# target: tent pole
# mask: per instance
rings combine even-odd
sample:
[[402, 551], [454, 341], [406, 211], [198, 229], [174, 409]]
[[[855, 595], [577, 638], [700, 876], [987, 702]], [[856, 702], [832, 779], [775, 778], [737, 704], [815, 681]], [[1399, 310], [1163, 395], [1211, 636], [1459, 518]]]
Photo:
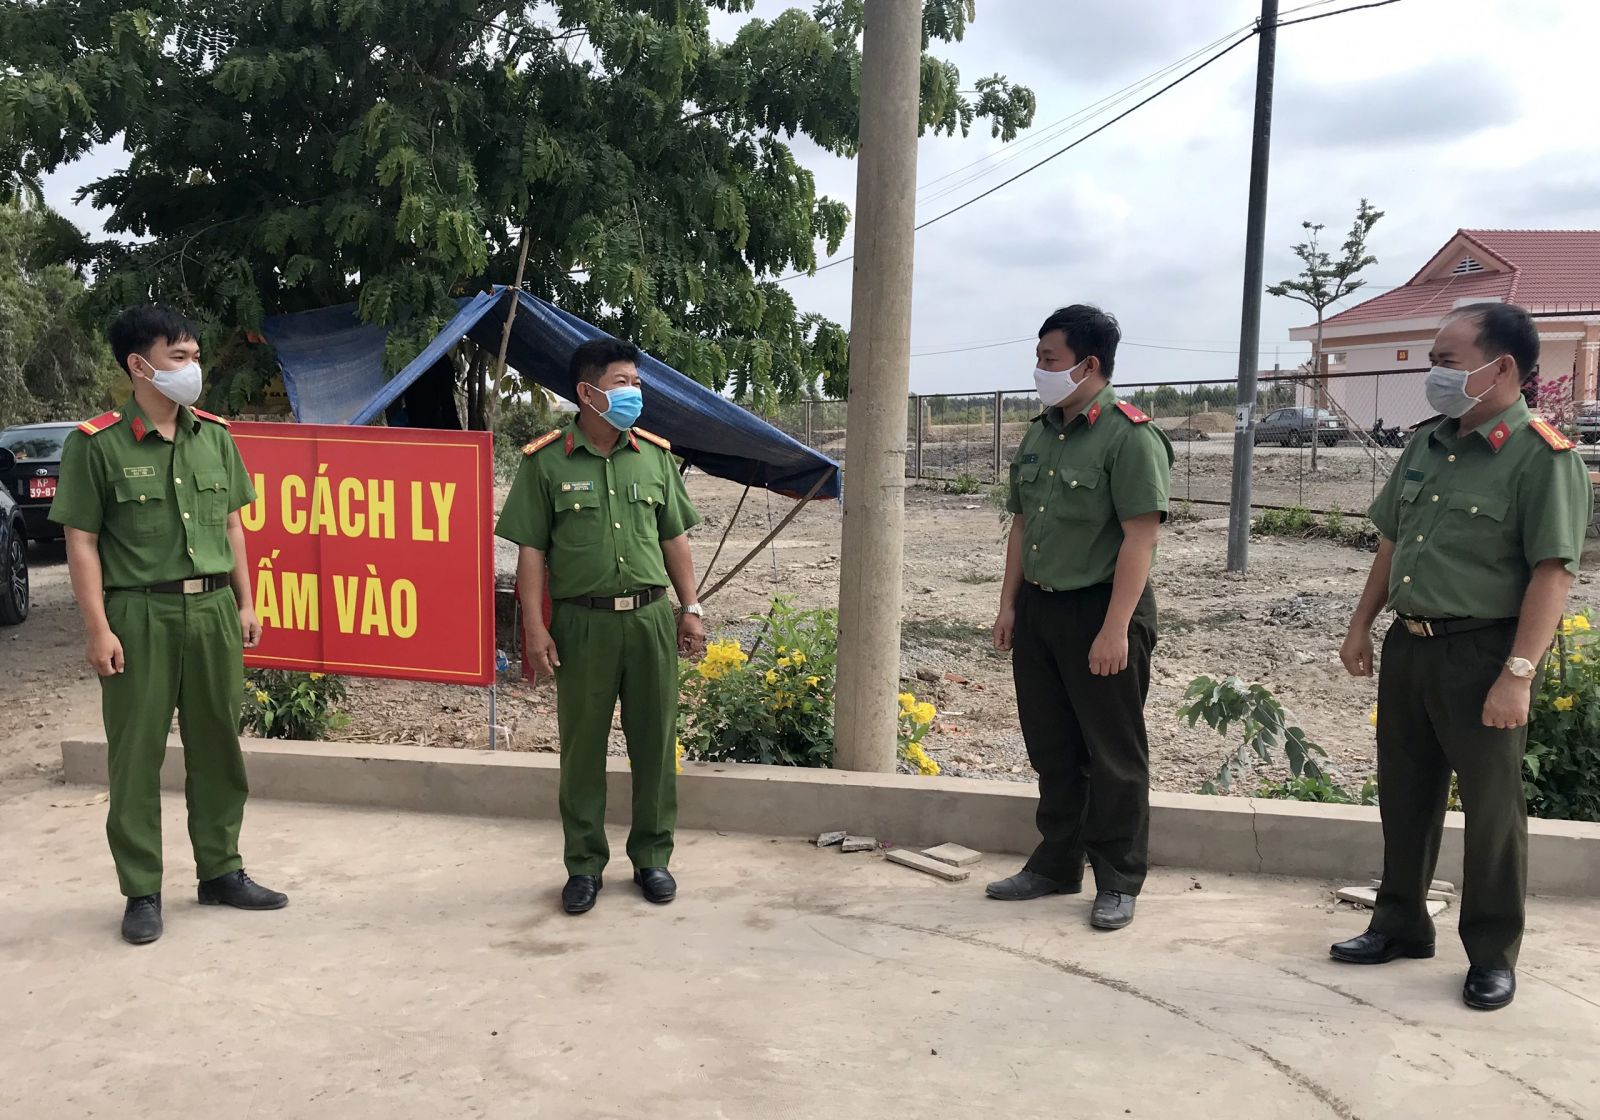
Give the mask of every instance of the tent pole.
[[502, 331], [497, 359], [490, 382], [490, 394], [484, 403], [485, 429], [494, 432], [500, 394], [499, 386], [506, 372], [509, 341], [523, 281], [530, 244], [528, 227], [525, 223], [522, 228], [519, 258], [506, 319]]
[[775, 528], [744, 557], [727, 574], [700, 597], [702, 603], [715, 594], [736, 576], [770, 543], [794, 520], [805, 506], [835, 474], [832, 470], [823, 473], [805, 496], [796, 503]]
[[736, 522], [751, 487], [747, 482], [740, 499], [711, 559], [705, 569], [697, 589], [697, 593], [702, 592], [710, 578], [711, 573]]

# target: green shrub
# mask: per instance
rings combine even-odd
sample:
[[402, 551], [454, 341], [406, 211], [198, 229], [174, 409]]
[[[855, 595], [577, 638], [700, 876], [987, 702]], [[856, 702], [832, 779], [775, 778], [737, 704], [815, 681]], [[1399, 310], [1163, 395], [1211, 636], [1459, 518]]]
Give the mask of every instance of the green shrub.
[[970, 495], [978, 493], [982, 487], [981, 481], [975, 474], [968, 472], [963, 472], [945, 484], [945, 488], [948, 492], [960, 495]]
[[1377, 804], [1377, 785], [1375, 779], [1368, 778], [1359, 795], [1353, 796], [1325, 774], [1315, 777], [1305, 775], [1279, 782], [1263, 781], [1254, 795], [1259, 798], [1334, 804], [1356, 804], [1372, 806]]
[[241, 731], [265, 738], [319, 741], [348, 724], [348, 717], [336, 712], [336, 705], [347, 695], [343, 678], [317, 673], [305, 673], [270, 670], [250, 670], [245, 673], [245, 692], [240, 721]]
[[1527, 750], [1524, 759], [1524, 789], [1531, 816], [1600, 822], [1600, 663], [1588, 608], [1563, 620], [1554, 648], [1546, 659], [1532, 699]]
[[1327, 758], [1325, 750], [1309, 739], [1268, 689], [1256, 682], [1246, 686], [1237, 676], [1218, 681], [1202, 675], [1191, 682], [1183, 695], [1186, 702], [1177, 712], [1193, 728], [1201, 719], [1225, 738], [1236, 725], [1242, 734], [1241, 744], [1225, 757], [1216, 775], [1201, 786], [1201, 793], [1214, 793], [1230, 789], [1234, 780], [1258, 764], [1274, 765], [1274, 752], [1281, 750], [1294, 780], [1305, 778], [1313, 782], [1332, 782], [1317, 760]]

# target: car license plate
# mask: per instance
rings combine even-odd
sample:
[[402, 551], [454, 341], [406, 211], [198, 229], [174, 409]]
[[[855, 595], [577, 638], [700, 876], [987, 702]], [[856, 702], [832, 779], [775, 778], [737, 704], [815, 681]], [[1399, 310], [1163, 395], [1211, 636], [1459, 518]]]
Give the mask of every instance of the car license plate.
[[34, 478], [29, 480], [28, 495], [30, 500], [38, 500], [53, 499], [56, 494], [57, 486], [57, 478]]

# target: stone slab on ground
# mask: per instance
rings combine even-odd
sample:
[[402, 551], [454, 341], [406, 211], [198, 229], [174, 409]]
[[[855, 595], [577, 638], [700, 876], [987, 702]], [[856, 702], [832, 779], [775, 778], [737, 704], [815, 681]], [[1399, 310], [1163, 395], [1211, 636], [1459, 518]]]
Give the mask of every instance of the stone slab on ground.
[[[181, 794], [162, 798], [169, 894], [163, 940], [135, 949], [116, 938], [122, 906], [104, 842], [104, 804], [44, 782], [0, 804], [7, 891], [0, 929], [0, 1115], [20, 1120], [269, 1115], [290, 1120], [479, 1120], [848, 1116], [855, 1120], [969, 1120], [1002, 1109], [1008, 1120], [1059, 1120], [1060, 1116], [1405, 1120], [1552, 1120], [1600, 1116], [1594, 1054], [1600, 1050], [1600, 972], [1593, 968], [1600, 904], [1531, 897], [1517, 1002], [1489, 1017], [1462, 1008], [1463, 950], [1441, 925], [1437, 959], [1363, 970], [1328, 960], [1325, 946], [1359, 932], [1360, 916], [1326, 909], [1328, 881], [1205, 873], [1205, 892], [1188, 891], [1194, 870], [1152, 869], [1140, 898], [1140, 921], [1112, 937], [1092, 934], [1083, 897], [1054, 896], [1016, 907], [985, 899], [981, 883], [944, 885], [877, 860], [851, 860], [772, 837], [680, 830], [673, 866], [681, 891], [671, 908], [653, 907], [630, 889], [605, 890], [590, 915], [562, 915], [560, 824], [252, 801], [242, 840], [253, 876], [292, 895], [288, 909], [264, 914], [195, 905]], [[627, 830], [610, 830], [619, 860]]]
[[902, 849], [892, 849], [887, 854], [887, 858], [890, 862], [929, 874], [950, 882], [960, 882], [970, 877], [970, 871], [956, 867], [913, 851]]
[[843, 831], [832, 831], [820, 834], [815, 843], [816, 847], [821, 848], [842, 844], [847, 838], [847, 833]]
[[874, 837], [846, 836], [842, 843], [842, 851], [846, 853], [855, 853], [878, 850], [879, 841]]
[[982, 861], [983, 857], [982, 853], [956, 843], [945, 843], [922, 851], [921, 855], [958, 867], [970, 866]]

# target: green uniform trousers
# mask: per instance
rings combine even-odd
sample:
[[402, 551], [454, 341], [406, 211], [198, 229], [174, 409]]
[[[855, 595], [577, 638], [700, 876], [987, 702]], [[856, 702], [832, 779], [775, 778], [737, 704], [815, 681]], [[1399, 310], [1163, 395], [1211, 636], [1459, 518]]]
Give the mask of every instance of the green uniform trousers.
[[569, 875], [599, 875], [609, 860], [610, 852], [605, 830], [607, 745], [613, 715], [620, 697], [622, 725], [632, 769], [632, 821], [626, 851], [634, 867], [666, 867], [673, 851], [677, 807], [675, 733], [678, 697], [676, 621], [665, 597], [633, 611], [613, 612], [560, 601], [554, 604], [550, 629], [560, 663], [556, 671], [558, 728], [561, 746], [560, 807], [564, 833], [566, 869]]
[[1432, 943], [1436, 934], [1425, 904], [1437, 860], [1452, 771], [1456, 772], [1465, 819], [1465, 859], [1460, 895], [1459, 932], [1470, 963], [1490, 969], [1514, 968], [1524, 927], [1527, 847], [1526, 801], [1521, 780], [1528, 728], [1496, 729], [1482, 724], [1483, 703], [1512, 648], [1515, 621], [1487, 628], [1432, 638], [1412, 636], [1400, 622], [1391, 627], [1383, 643], [1377, 725], [1379, 800], [1385, 846], [1384, 868], [1371, 928], [1397, 939]]
[[1129, 623], [1128, 667], [1113, 676], [1094, 676], [1089, 669], [1089, 650], [1104, 624], [1111, 593], [1109, 583], [1070, 591], [1048, 591], [1024, 582], [1017, 599], [1013, 652], [1013, 670], [1020, 723], [1031, 762], [1039, 777], [1039, 802], [1036, 817], [1041, 842], [1026, 864], [1028, 870], [1066, 884], [1080, 884], [1086, 855], [1094, 870], [1097, 889], [1138, 895], [1148, 870], [1149, 752], [1143, 709], [1149, 686], [1157, 618], [1154, 595], [1147, 584]]
[[161, 891], [163, 867], [161, 832], [160, 777], [173, 711], [177, 710], [184, 749], [188, 827], [199, 880], [212, 879], [242, 867], [237, 845], [247, 794], [247, 783], [238, 734], [242, 695], [242, 639], [236, 599], [230, 589], [194, 595], [125, 591], [111, 591], [105, 600], [109, 625], [123, 646], [125, 672], [101, 679], [103, 719], [108, 739], [110, 788], [107, 834], [123, 894], [133, 898]]

